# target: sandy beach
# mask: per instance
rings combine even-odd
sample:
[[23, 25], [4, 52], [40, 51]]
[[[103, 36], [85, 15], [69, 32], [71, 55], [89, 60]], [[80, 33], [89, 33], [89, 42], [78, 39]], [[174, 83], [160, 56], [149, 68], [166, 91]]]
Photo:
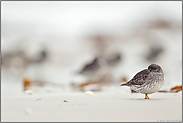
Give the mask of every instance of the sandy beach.
[[19, 97], [7, 97], [1, 98], [1, 117], [3, 122], [64, 122], [76, 122], [81, 121], [89, 122], [87, 121], [94, 122], [96, 121], [101, 122], [136, 122], [134, 121], [143, 122], [158, 122], [162, 121], [167, 122], [182, 122], [182, 91], [177, 93], [157, 93], [149, 95], [150, 99], [145, 101], [143, 94], [133, 93], [135, 94], [129, 93], [93, 93], [93, 95], [88, 95], [85, 93], [61, 94], [54, 95], [42, 96], [27, 95]]
[[[2, 15], [1, 62], [1, 121], [4, 122], [182, 122], [182, 20], [182, 2], [178, 1], [173, 2], [167, 1], [161, 2], [157, 1], [137, 1], [108, 1], [82, 1], [64, 1], [36, 2], [32, 1], [24, 2], [2, 1]], [[138, 86], [147, 82], [158, 83], [164, 81], [160, 91], [149, 95], [150, 99], [144, 99], [145, 95], [138, 93], [132, 93], [132, 90], [127, 86], [119, 86], [123, 83], [129, 82], [132, 78]], [[148, 68], [152, 63], [161, 66], [164, 74], [161, 78], [150, 75], [159, 74], [160, 69], [156, 67]], [[137, 78], [136, 74], [145, 69], [150, 71], [143, 72]]]

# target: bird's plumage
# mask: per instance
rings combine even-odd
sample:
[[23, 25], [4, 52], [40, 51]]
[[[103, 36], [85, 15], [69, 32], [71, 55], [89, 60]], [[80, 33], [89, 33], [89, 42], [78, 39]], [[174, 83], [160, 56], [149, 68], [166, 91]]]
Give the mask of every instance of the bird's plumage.
[[137, 73], [131, 80], [124, 84], [121, 84], [121, 86], [127, 85], [125, 86], [136, 85], [141, 85], [145, 83], [145, 81], [150, 73], [151, 72], [147, 69], [146, 69], [144, 70], [143, 70]]
[[150, 71], [148, 69], [144, 69], [146, 70], [143, 70], [136, 74], [129, 82], [130, 85], [141, 85], [145, 83], [146, 81], [145, 80], [147, 79], [149, 74], [150, 74]]

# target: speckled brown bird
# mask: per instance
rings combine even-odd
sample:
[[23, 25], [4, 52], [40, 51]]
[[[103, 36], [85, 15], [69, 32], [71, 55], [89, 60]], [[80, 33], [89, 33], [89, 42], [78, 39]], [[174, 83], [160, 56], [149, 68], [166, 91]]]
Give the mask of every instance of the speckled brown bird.
[[137, 73], [131, 80], [124, 84], [119, 85], [122, 86], [128, 86], [133, 90], [139, 93], [145, 94], [145, 99], [149, 99], [149, 98], [147, 94], [151, 94], [156, 92], [162, 87], [164, 80], [164, 74], [162, 69], [159, 65], [155, 64], [152, 64], [148, 66], [148, 69], [145, 69]]

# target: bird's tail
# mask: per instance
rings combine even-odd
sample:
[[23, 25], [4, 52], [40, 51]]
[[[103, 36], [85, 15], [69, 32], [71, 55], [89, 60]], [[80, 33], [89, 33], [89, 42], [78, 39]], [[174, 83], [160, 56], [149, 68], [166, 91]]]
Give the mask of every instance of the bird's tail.
[[123, 83], [125, 84], [121, 84], [120, 86], [129, 86], [129, 83]]

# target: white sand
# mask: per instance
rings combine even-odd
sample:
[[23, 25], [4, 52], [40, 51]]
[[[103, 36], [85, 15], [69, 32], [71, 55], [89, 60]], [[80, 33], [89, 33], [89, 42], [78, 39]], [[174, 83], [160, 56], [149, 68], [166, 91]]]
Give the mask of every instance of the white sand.
[[[71, 94], [64, 94], [56, 95], [42, 96], [27, 95], [20, 97], [6, 97], [2, 98], [1, 103], [1, 117], [2, 121], [6, 122], [21, 121], [28, 122], [39, 121], [43, 122], [47, 122], [78, 121], [90, 121], [92, 122], [97, 121], [101, 121], [105, 122], [112, 121], [120, 122], [129, 121], [142, 121], [146, 122], [150, 121], [154, 122], [161, 121], [182, 121], [182, 92], [178, 93], [157, 93], [149, 95], [150, 100], [143, 99], [144, 95], [140, 94], [136, 94], [126, 93], [128, 94], [120, 93], [95, 93], [92, 95], [86, 95], [85, 93]], [[64, 99], [68, 101], [69, 102], [64, 102]]]

